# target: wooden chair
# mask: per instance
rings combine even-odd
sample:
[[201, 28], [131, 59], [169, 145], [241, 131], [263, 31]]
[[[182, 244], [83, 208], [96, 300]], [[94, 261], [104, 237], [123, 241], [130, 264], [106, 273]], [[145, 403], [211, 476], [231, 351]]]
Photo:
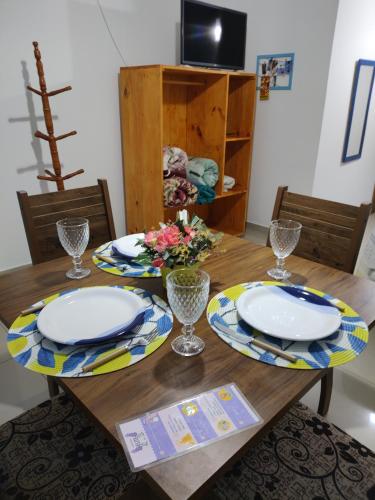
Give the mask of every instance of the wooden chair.
[[116, 239], [115, 231], [107, 181], [103, 179], [98, 179], [98, 185], [30, 196], [24, 190], [17, 193], [33, 265], [39, 263], [57, 258], [66, 255], [59, 241], [56, 228], [56, 222], [66, 217], [84, 217], [90, 220], [90, 240], [87, 248], [96, 247], [107, 241]]
[[[299, 242], [293, 254], [334, 268], [353, 273], [364, 233], [367, 220], [371, 210], [371, 203], [362, 203], [359, 207], [298, 194], [288, 192], [288, 186], [280, 186], [277, 192], [272, 219], [291, 219], [299, 222], [303, 225]], [[266, 245], [270, 246], [269, 237]]]

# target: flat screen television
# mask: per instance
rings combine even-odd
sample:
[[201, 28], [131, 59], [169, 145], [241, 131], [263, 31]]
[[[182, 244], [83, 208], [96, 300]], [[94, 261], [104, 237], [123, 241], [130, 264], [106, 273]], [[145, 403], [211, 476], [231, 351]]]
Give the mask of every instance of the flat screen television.
[[194, 0], [181, 0], [181, 63], [189, 65], [212, 67], [239, 70], [244, 69], [245, 57], [246, 36], [247, 14], [242, 12], [220, 7]]

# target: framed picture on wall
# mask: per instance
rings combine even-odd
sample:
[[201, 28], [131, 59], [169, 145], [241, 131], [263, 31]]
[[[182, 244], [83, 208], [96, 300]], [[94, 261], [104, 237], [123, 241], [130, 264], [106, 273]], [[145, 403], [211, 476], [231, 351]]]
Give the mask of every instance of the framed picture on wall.
[[270, 77], [269, 90], [290, 90], [292, 86], [292, 81], [294, 61], [294, 53], [287, 53], [281, 54], [258, 55], [257, 58], [256, 68], [257, 76], [257, 89], [260, 89], [261, 85], [261, 79], [267, 76]]

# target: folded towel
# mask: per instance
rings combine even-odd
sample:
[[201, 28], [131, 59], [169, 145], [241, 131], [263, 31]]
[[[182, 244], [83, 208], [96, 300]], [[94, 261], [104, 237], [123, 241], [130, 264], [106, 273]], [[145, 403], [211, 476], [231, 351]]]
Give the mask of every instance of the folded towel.
[[171, 177], [164, 180], [164, 206], [170, 207], [187, 205], [195, 203], [197, 199], [198, 195], [198, 191], [197, 187], [185, 179], [180, 177]]
[[234, 179], [233, 177], [226, 175], [224, 175], [224, 191], [227, 191], [233, 188], [236, 183], [235, 177]]
[[206, 185], [197, 185], [198, 191], [197, 205], [198, 204], [208, 204], [213, 202], [215, 198], [216, 194], [214, 190], [210, 187]]
[[218, 180], [219, 171], [217, 163], [214, 160], [206, 158], [190, 157], [186, 167], [186, 176], [188, 180], [194, 184], [199, 185], [206, 185], [210, 187], [214, 187]]
[[163, 146], [163, 174], [164, 178], [168, 178], [174, 176], [186, 178], [186, 166], [188, 162], [188, 158], [186, 152], [177, 147]]

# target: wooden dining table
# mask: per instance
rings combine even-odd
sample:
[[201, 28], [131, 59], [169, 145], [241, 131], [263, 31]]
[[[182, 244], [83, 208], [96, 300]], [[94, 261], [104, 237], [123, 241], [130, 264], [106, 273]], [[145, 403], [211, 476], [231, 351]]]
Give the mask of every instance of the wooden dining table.
[[[203, 497], [217, 478], [251, 447], [267, 433], [282, 415], [317, 382], [322, 380], [323, 395], [319, 409], [324, 414], [329, 403], [332, 369], [320, 370], [296, 370], [272, 366], [246, 357], [233, 349], [216, 335], [209, 325], [204, 314], [196, 325], [197, 333], [205, 340], [206, 348], [199, 356], [184, 358], [171, 351], [170, 342], [180, 331], [180, 326], [176, 320], [169, 338], [158, 350], [138, 363], [116, 372], [84, 378], [56, 378], [57, 382], [108, 435], [116, 445], [121, 446], [116, 429], [116, 423], [136, 415], [234, 381], [263, 419], [262, 424], [168, 462], [162, 463], [142, 472], [142, 476], [156, 496], [178, 500]], [[43, 298], [56, 292], [72, 288], [99, 285], [131, 285], [146, 289], [166, 299], [166, 294], [160, 278], [137, 279], [118, 277], [97, 269], [91, 261], [91, 250], [84, 254], [84, 265], [91, 267], [91, 276], [77, 283], [65, 277], [65, 273], [70, 264], [69, 256], [33, 266], [26, 266], [0, 273], [0, 318], [8, 328], [20, 311]], [[211, 278], [210, 297], [235, 284], [269, 279], [265, 271], [275, 264], [271, 248], [257, 245], [243, 239], [225, 235], [218, 254], [211, 256], [203, 266]], [[325, 291], [351, 305], [370, 327], [375, 323], [375, 283], [295, 256], [287, 258], [287, 268], [293, 272], [291, 282]]]

